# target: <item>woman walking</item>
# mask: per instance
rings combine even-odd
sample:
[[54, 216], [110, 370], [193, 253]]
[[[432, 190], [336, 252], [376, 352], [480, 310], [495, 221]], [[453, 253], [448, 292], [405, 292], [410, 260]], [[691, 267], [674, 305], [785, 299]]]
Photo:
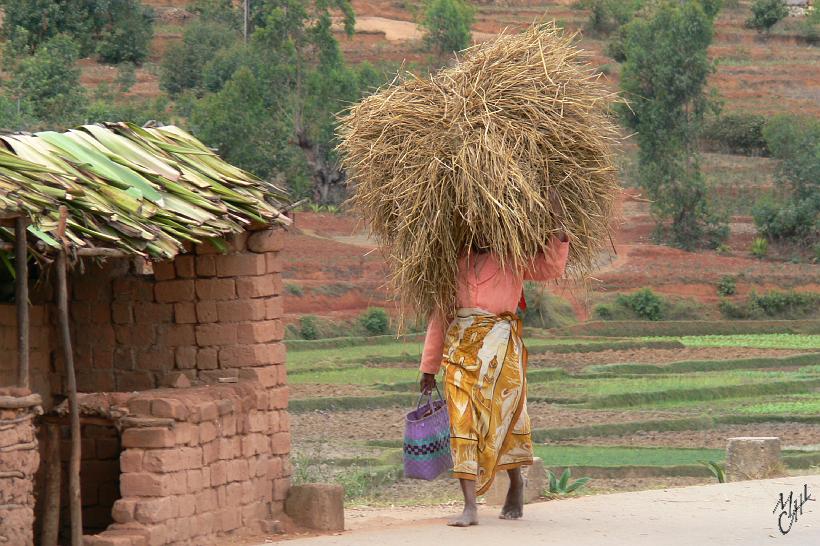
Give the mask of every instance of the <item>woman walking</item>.
[[443, 364], [446, 403], [449, 412], [453, 476], [459, 478], [464, 498], [464, 513], [449, 521], [447, 525], [466, 526], [478, 524], [476, 498], [488, 490], [497, 471], [507, 470], [510, 480], [510, 487], [500, 515], [502, 519], [520, 519], [523, 511], [523, 483], [520, 466], [533, 463], [530, 422], [526, 405], [526, 383], [527, 351], [521, 339], [521, 321], [515, 313], [524, 280], [545, 281], [562, 277], [566, 266], [569, 244], [566, 233], [552, 238], [546, 252], [540, 252], [526, 269], [502, 268], [498, 256], [474, 244], [459, 260], [457, 291], [458, 310], [455, 317], [446, 321], [435, 312], [428, 326], [420, 369], [423, 373], [420, 385], [422, 392], [429, 392], [435, 385], [435, 375]]

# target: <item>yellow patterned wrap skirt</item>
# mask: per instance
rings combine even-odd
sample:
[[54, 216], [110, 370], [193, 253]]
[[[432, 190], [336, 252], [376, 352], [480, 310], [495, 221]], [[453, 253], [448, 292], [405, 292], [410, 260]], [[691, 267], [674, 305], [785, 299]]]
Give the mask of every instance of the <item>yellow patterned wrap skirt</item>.
[[480, 308], [460, 308], [455, 319], [450, 324], [446, 334], [443, 355], [445, 397], [449, 415], [454, 477], [476, 480], [476, 495], [484, 494], [492, 483], [496, 472], [533, 463], [530, 419], [526, 407], [526, 379], [527, 351], [521, 339], [521, 321], [514, 313], [494, 314]]

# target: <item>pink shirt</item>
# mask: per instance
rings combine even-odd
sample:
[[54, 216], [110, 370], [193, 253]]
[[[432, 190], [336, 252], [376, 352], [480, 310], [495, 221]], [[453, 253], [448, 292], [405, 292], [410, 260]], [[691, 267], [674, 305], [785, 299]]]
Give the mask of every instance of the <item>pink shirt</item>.
[[[530, 265], [522, 271], [511, 270], [509, 266], [502, 270], [496, 255], [490, 253], [472, 254], [468, 259], [467, 255], [460, 257], [457, 292], [457, 303], [459, 307], [476, 307], [497, 314], [507, 311], [515, 312], [521, 293], [524, 280], [545, 281], [560, 278], [565, 270], [569, 247], [569, 241], [562, 242], [554, 236], [547, 253], [539, 253]], [[442, 320], [438, 313], [434, 313], [429, 320], [420, 366], [422, 372], [434, 374], [438, 372], [442, 359], [444, 338], [449, 321]]]

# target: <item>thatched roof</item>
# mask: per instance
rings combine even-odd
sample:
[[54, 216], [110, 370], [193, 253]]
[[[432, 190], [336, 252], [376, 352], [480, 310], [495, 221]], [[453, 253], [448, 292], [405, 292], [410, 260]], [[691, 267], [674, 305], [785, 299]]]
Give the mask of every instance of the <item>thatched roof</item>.
[[[0, 135], [0, 218], [21, 215], [31, 220], [28, 229], [30, 248], [39, 253], [61, 247], [58, 240], [59, 208], [64, 205], [68, 211], [64, 235], [67, 244], [76, 248], [103, 247], [118, 249], [130, 254], [168, 259], [184, 250], [184, 241], [201, 242], [244, 230], [252, 224], [289, 224], [290, 220], [279, 212], [288, 201], [286, 192], [272, 184], [225, 162], [201, 142], [176, 126], [142, 127], [127, 122], [80, 126], [63, 133], [48, 131]], [[0, 240], [12, 241], [13, 230], [0, 227]]]

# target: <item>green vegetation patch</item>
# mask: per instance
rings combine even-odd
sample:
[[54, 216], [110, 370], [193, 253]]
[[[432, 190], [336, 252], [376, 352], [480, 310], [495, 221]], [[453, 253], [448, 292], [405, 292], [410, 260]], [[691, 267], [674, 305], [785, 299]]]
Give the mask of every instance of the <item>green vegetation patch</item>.
[[748, 335], [708, 335], [675, 337], [671, 336], [657, 337], [648, 337], [640, 338], [647, 341], [654, 340], [677, 340], [689, 347], [742, 347], [784, 349], [820, 349], [820, 335], [792, 334], [752, 334]]
[[549, 445], [535, 445], [534, 450], [536, 456], [541, 457], [544, 462], [545, 466], [596, 466], [611, 467], [627, 465], [642, 465], [661, 466], [687, 464], [697, 464], [698, 459], [722, 461], [725, 459], [725, 450], [719, 449], [648, 447], [618, 446]]
[[656, 336], [648, 339], [658, 339], [658, 336], [666, 336], [672, 339], [679, 339], [676, 336], [727, 335], [779, 333], [804, 334], [820, 334], [820, 320], [811, 319], [801, 320], [702, 320], [670, 321], [592, 321], [549, 331], [551, 335], [568, 337], [587, 336], [620, 337], [637, 337]]
[[[820, 363], [820, 353], [812, 353], [783, 357], [770, 357], [724, 360], [702, 360], [680, 361], [663, 365], [659, 364], [621, 363], [589, 366], [583, 370], [590, 373], [612, 372], [617, 373], [642, 374], [677, 373], [686, 373], [691, 372], [763, 368], [793, 366], [811, 366]], [[801, 368], [801, 372], [810, 372]]]

